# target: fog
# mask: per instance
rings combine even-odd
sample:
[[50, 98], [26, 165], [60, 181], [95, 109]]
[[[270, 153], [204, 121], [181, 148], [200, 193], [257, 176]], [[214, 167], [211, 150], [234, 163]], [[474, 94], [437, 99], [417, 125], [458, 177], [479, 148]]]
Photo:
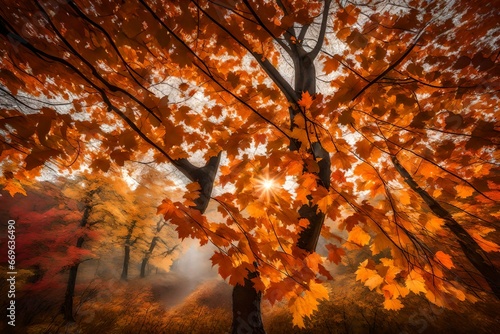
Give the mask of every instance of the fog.
[[161, 301], [167, 307], [172, 307], [178, 305], [188, 296], [202, 284], [211, 280], [221, 280], [217, 271], [217, 266], [213, 267], [210, 258], [213, 254], [215, 247], [209, 244], [201, 247], [197, 242], [190, 240], [183, 241], [185, 250], [173, 263], [169, 272], [157, 277], [154, 281], [153, 289], [153, 293], [156, 299]]

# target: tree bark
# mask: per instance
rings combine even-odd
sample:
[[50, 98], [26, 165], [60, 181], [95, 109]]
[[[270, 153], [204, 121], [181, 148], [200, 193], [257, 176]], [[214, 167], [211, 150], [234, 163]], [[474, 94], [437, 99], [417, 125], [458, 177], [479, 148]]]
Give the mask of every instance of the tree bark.
[[[77, 277], [78, 269], [80, 262], [77, 262], [70, 267], [68, 280], [65, 293], [64, 301], [61, 308], [61, 311], [66, 321], [74, 322], [75, 321], [73, 313], [73, 301]], [[82, 228], [86, 227], [92, 206], [88, 205], [85, 208], [83, 216], [81, 221], [79, 227]], [[84, 237], [80, 236], [77, 240], [76, 247], [78, 248], [82, 248], [84, 241]]]
[[414, 191], [418, 193], [434, 214], [445, 221], [444, 226], [452, 232], [456, 236], [462, 250], [465, 255], [470, 262], [484, 278], [495, 296], [500, 300], [500, 273], [489, 259], [486, 253], [478, 244], [474, 239], [453, 217], [449, 211], [444, 208], [426, 191], [419, 186], [410, 174], [399, 162], [394, 154], [391, 158], [396, 169], [406, 182]]
[[143, 278], [146, 276], [146, 267], [148, 262], [151, 255], [154, 250], [157, 243], [158, 236], [153, 237], [153, 238], [149, 248], [148, 251], [143, 259], [141, 264], [140, 277]]
[[128, 278], [128, 270], [130, 258], [130, 245], [126, 244], [124, 248], [124, 258], [123, 267], [121, 275], [121, 280], [125, 280], [125, 282]]
[[231, 333], [234, 334], [265, 334], [265, 332], [261, 315], [261, 309], [260, 307], [262, 294], [253, 288], [253, 283], [250, 279], [259, 275], [255, 272], [251, 272], [245, 280], [244, 286], [238, 284], [234, 287], [232, 296], [233, 302], [233, 319]]
[[124, 253], [124, 258], [122, 272], [121, 276], [121, 280], [127, 280], [128, 278], [128, 272], [130, 260], [130, 249], [131, 245], [136, 242], [131, 242], [133, 231], [138, 221], [134, 220], [130, 225], [127, 230], [127, 234], [125, 238]]

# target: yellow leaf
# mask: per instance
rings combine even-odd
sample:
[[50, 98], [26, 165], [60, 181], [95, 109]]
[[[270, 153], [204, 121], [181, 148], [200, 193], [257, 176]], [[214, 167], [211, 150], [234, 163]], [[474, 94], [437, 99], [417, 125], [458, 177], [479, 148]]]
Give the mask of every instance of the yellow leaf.
[[309, 290], [304, 291], [303, 297], [299, 296], [291, 300], [290, 301], [290, 309], [292, 313], [293, 319], [293, 324], [301, 328], [305, 328], [304, 321], [304, 317], [310, 317], [314, 311], [318, 309], [319, 300], [328, 300], [329, 298], [328, 291], [326, 287], [321, 284], [314, 281], [311, 281], [308, 286]]
[[385, 278], [386, 282], [390, 283], [393, 282], [397, 274], [401, 272], [401, 269], [398, 268], [393, 266], [390, 266], [386, 273]]
[[361, 227], [357, 226], [354, 226], [352, 230], [349, 232], [349, 236], [347, 240], [349, 242], [355, 243], [356, 244], [360, 246], [363, 246], [368, 244], [370, 240], [370, 235], [364, 231]]
[[292, 311], [293, 320], [292, 318], [293, 325], [298, 327], [301, 328], [305, 328], [304, 319], [304, 314], [307, 310], [307, 303], [303, 298], [299, 297], [297, 297], [291, 305], [290, 308], [291, 313]]
[[416, 294], [418, 294], [421, 292], [425, 293], [427, 292], [424, 281], [421, 275], [412, 270], [408, 276], [405, 282], [405, 284], [408, 289]]
[[309, 254], [305, 259], [306, 263], [309, 268], [315, 272], [318, 272], [319, 268], [318, 269], [318, 265], [322, 263], [322, 259], [320, 255], [317, 253], [316, 252]]
[[382, 250], [386, 249], [392, 246], [392, 242], [386, 237], [384, 233], [379, 233], [377, 234], [376, 234], [371, 245], [370, 244], [370, 249], [373, 255], [379, 254]]
[[450, 255], [443, 253], [445, 252], [440, 251], [436, 252], [435, 256], [437, 260], [438, 261], [444, 266], [449, 269], [450, 269], [455, 266], [454, 265], [451, 259]]
[[309, 284], [309, 291], [305, 291], [307, 295], [308, 293], [316, 299], [319, 300], [328, 300], [329, 298], [328, 289], [322, 284], [318, 283], [312, 280]]
[[384, 290], [384, 295], [385, 295], [394, 299], [400, 297], [398, 296], [404, 297], [409, 294], [409, 289], [396, 283], [390, 283], [392, 284], [387, 284], [382, 287], [382, 290]]
[[386, 299], [383, 304], [385, 309], [388, 310], [392, 310], [397, 311], [403, 308], [403, 305], [399, 299]]
[[474, 190], [474, 189], [469, 186], [463, 185], [458, 185], [454, 187], [457, 192], [457, 196], [461, 198], [465, 198], [469, 197], [473, 194]]
[[374, 275], [367, 279], [364, 284], [371, 290], [375, 289], [376, 288], [381, 285], [384, 281], [384, 280], [380, 275], [376, 274], [374, 274]]
[[364, 267], [363, 263], [368, 262], [366, 261], [361, 264], [360, 265], [359, 269], [355, 272], [356, 276], [356, 280], [361, 280], [359, 281], [364, 282], [374, 275], [378, 275], [376, 271], [371, 269], [366, 269], [368, 268]]

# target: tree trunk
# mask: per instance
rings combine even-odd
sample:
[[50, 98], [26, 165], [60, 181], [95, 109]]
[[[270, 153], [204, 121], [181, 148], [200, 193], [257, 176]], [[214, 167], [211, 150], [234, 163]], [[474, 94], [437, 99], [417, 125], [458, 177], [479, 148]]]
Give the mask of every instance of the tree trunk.
[[121, 275], [121, 280], [127, 280], [128, 278], [128, 271], [130, 256], [130, 245], [127, 243], [124, 248], [125, 252], [124, 254], [124, 258], [123, 267]]
[[128, 273], [130, 258], [130, 246], [136, 242], [131, 242], [133, 232], [137, 222], [136, 220], [133, 220], [131, 224], [129, 225], [127, 230], [127, 234], [125, 238], [124, 253], [124, 259], [121, 277], [122, 280], [127, 280], [128, 278]]
[[[77, 274], [79, 263], [75, 263], [70, 269], [69, 275], [64, 301], [62, 307], [62, 311], [64, 318], [64, 320], [72, 322], [76, 321], [75, 320], [73, 314], [73, 300], [76, 282]], [[83, 239], [82, 237], [78, 239]]]
[[146, 254], [143, 259], [141, 264], [140, 277], [143, 278], [146, 276], [146, 267], [150, 257], [157, 243], [158, 236], [153, 237], [153, 238], [147, 253]]
[[262, 294], [254, 289], [253, 284], [250, 279], [257, 276], [256, 272], [248, 274], [248, 278], [245, 278], [245, 286], [237, 285], [234, 287], [232, 296], [233, 302], [233, 318], [231, 334], [265, 334], [265, 329], [264, 331], [260, 307]]
[[[74, 322], [75, 320], [73, 314], [73, 301], [76, 283], [78, 269], [80, 262], [77, 262], [70, 267], [68, 280], [63, 305], [62, 303], [61, 311], [66, 321]], [[80, 223], [80, 228], [84, 228], [87, 224], [91, 208], [89, 205], [86, 205], [84, 213], [82, 219]], [[82, 248], [84, 241], [84, 237], [80, 236], [77, 240], [76, 247], [78, 248]]]
[[463, 252], [470, 262], [478, 271], [483, 276], [490, 288], [498, 299], [500, 299], [500, 273], [489, 259], [486, 253], [471, 236], [453, 217], [450, 212], [444, 208], [426, 191], [419, 186], [410, 174], [399, 162], [396, 156], [393, 155], [391, 158], [396, 169], [410, 187], [421, 196], [434, 214], [445, 221], [444, 226], [452, 232], [457, 238]]
[[[318, 54], [323, 42], [330, 4], [331, 0], [325, 0], [324, 9], [319, 38], [315, 48], [307, 53], [301, 44], [291, 44], [292, 57], [295, 74], [295, 86], [292, 90], [275, 71], [269, 63], [262, 64], [264, 70], [282, 91], [292, 105], [289, 109], [291, 122], [290, 127], [292, 129], [297, 126], [294, 122], [294, 117], [301, 112], [296, 105], [296, 99], [301, 97], [302, 93], [307, 92], [313, 97], [316, 93], [316, 74], [314, 60]], [[255, 333], [265, 333], [262, 322], [260, 310], [261, 294], [254, 289], [252, 284], [247, 284], [247, 278], [244, 286], [236, 285], [233, 291], [233, 321], [232, 334], [239, 333]], [[311, 253], [315, 251], [325, 218], [325, 214], [317, 211], [317, 206], [303, 205], [299, 210], [300, 217], [309, 219], [310, 224], [300, 232], [297, 247]], [[319, 167], [319, 172], [315, 173], [319, 180], [318, 185], [330, 190], [331, 162], [329, 153], [325, 150], [319, 142], [311, 143], [310, 151]], [[258, 312], [258, 321], [253, 322], [254, 328], [250, 327], [254, 331], [244, 332], [248, 327], [236, 327], [250, 325], [250, 320], [240, 324], [237, 320], [244, 314], [248, 315], [248, 319], [252, 319]], [[297, 150], [304, 144], [295, 139], [291, 139], [289, 150]], [[248, 278], [255, 277], [259, 272], [249, 272]], [[304, 34], [308, 27], [303, 27]]]

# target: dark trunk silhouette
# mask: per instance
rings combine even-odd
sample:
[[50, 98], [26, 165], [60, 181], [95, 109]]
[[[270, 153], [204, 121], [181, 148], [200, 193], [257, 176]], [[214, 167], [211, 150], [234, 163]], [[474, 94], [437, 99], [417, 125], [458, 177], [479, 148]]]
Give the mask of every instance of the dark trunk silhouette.
[[127, 280], [128, 278], [128, 272], [130, 260], [130, 249], [131, 247], [135, 242], [131, 240], [133, 231], [137, 223], [136, 221], [133, 221], [131, 225], [129, 226], [127, 230], [127, 234], [125, 238], [124, 253], [124, 258], [122, 271], [121, 275], [121, 279], [123, 280]]
[[262, 319], [260, 306], [262, 294], [253, 288], [253, 283], [250, 279], [257, 276], [257, 272], [251, 272], [245, 280], [244, 286], [238, 284], [234, 287], [232, 296], [233, 302], [232, 308], [233, 312], [232, 333], [235, 334], [264, 334], [265, 332]]
[[500, 273], [490, 260], [485, 252], [472, 237], [453, 217], [449, 211], [444, 208], [425, 190], [418, 185], [410, 174], [399, 162], [396, 156], [392, 155], [391, 159], [396, 169], [404, 179], [407, 184], [416, 192], [417, 192], [429, 207], [434, 214], [445, 221], [444, 226], [452, 232], [456, 236], [462, 250], [465, 255], [470, 262], [478, 271], [482, 275], [497, 298], [500, 299]]
[[128, 270], [130, 258], [130, 247], [127, 243], [124, 248], [124, 260], [122, 272], [121, 277], [122, 280], [127, 280], [128, 278]]
[[[78, 269], [80, 262], [77, 262], [70, 267], [68, 280], [63, 303], [61, 309], [65, 320], [73, 322], [75, 321], [73, 313], [73, 301], [76, 283], [77, 277]], [[86, 228], [91, 209], [91, 206], [87, 205], [85, 208], [83, 216], [79, 226], [82, 228]], [[82, 248], [84, 241], [84, 237], [80, 236], [77, 240], [76, 247], [78, 248]]]
[[154, 250], [157, 243], [158, 236], [154, 236], [152, 240], [149, 248], [142, 261], [141, 266], [140, 273], [140, 277], [143, 278], [146, 276], [146, 270], [147, 264], [151, 255]]

